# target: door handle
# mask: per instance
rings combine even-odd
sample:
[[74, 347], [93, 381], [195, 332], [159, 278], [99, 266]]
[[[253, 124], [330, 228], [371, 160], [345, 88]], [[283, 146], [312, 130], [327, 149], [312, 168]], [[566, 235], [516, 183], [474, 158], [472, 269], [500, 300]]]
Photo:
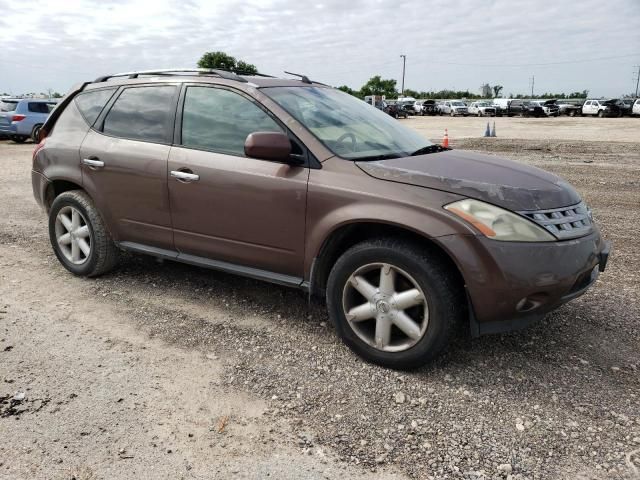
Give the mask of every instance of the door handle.
[[199, 175], [189, 172], [183, 171], [177, 170], [179, 171], [171, 171], [170, 173], [171, 177], [175, 178], [180, 181], [187, 183], [198, 181], [200, 179]]
[[83, 164], [94, 168], [103, 168], [105, 164], [104, 163], [104, 162], [97, 159], [84, 158], [82, 161]]

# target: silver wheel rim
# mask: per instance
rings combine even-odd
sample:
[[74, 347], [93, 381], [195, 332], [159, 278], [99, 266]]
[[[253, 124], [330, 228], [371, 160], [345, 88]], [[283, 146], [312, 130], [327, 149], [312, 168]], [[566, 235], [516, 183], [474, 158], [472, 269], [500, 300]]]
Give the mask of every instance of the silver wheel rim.
[[90, 256], [92, 245], [91, 233], [85, 218], [79, 210], [70, 206], [65, 206], [57, 213], [55, 224], [55, 236], [60, 251], [65, 258], [70, 262], [76, 265], [84, 264]]
[[392, 352], [404, 351], [412, 347], [422, 339], [427, 329], [429, 318], [429, 307], [424, 293], [412, 276], [396, 266], [386, 263], [373, 263], [360, 267], [349, 277], [343, 290], [343, 310], [349, 326], [358, 337], [369, 345], [381, 351]]

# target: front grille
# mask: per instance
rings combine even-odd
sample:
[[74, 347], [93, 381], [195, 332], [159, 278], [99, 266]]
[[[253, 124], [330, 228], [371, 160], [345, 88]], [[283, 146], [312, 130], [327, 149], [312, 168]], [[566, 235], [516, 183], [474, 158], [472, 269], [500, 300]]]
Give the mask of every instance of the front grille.
[[592, 229], [592, 222], [591, 213], [587, 206], [582, 202], [572, 206], [546, 210], [530, 211], [524, 211], [518, 212], [546, 229], [559, 239], [567, 239], [580, 237], [589, 234]]

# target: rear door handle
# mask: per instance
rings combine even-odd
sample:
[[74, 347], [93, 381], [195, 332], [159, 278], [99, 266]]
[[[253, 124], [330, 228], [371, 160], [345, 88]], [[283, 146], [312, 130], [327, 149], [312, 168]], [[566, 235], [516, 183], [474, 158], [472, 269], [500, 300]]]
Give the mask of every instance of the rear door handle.
[[182, 171], [178, 171], [180, 170], [176, 171], [171, 171], [170, 173], [171, 177], [175, 178], [180, 181], [187, 183], [198, 181], [200, 179], [199, 175], [190, 172]]
[[97, 159], [86, 158], [82, 160], [83, 164], [94, 168], [103, 168], [104, 166], [104, 162]]

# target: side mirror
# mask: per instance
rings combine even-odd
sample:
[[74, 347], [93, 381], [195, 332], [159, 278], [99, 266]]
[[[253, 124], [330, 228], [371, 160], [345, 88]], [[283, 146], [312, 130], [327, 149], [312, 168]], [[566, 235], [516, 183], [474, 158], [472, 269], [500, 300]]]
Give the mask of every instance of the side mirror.
[[245, 141], [244, 150], [247, 157], [265, 160], [289, 163], [297, 163], [291, 159], [291, 144], [290, 140], [286, 134], [279, 132], [255, 132], [248, 135]]

